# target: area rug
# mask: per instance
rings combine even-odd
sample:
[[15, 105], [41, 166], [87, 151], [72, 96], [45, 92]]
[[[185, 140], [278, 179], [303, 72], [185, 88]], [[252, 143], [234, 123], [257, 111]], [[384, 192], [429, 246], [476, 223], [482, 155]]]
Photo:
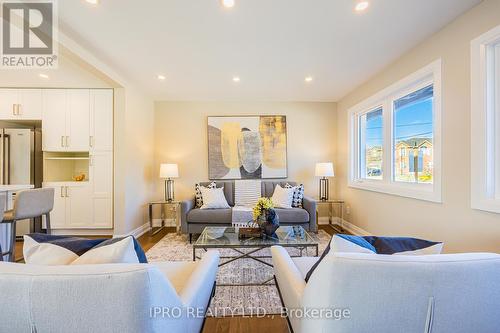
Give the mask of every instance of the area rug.
[[[265, 286], [218, 286], [207, 314], [213, 316], [251, 315], [268, 314], [280, 314], [282, 306], [276, 286], [272, 285]], [[273, 268], [251, 259], [239, 259], [219, 268], [217, 279], [217, 284], [234, 284], [257, 283], [271, 279], [273, 275]], [[192, 261], [192, 247], [186, 235], [173, 234], [168, 234], [150, 249], [146, 254], [149, 262], [172, 261]], [[321, 254], [331, 238], [324, 230], [320, 230], [317, 234], [311, 233], [311, 236], [319, 242], [319, 254]], [[221, 256], [237, 256], [236, 252], [229, 249], [219, 250]], [[270, 256], [270, 249], [264, 249], [255, 253], [254, 255]], [[304, 251], [303, 256], [315, 256], [315, 251], [312, 247]], [[288, 252], [292, 255], [299, 255], [298, 249], [288, 248]], [[271, 259], [264, 258], [264, 260], [270, 263]], [[202, 255], [201, 249], [197, 254]], [[224, 261], [228, 259], [220, 259]]]

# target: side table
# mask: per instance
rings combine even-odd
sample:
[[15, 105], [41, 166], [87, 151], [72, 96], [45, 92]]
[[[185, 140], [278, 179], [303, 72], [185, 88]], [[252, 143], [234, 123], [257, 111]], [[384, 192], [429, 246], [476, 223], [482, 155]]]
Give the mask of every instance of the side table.
[[339, 227], [341, 232], [344, 232], [343, 223], [344, 207], [345, 201], [343, 200], [339, 200], [332, 199], [328, 200], [316, 200], [317, 206], [317, 216], [319, 219], [318, 214], [318, 208], [323, 205], [327, 205], [328, 206], [329, 216], [328, 214], [329, 220], [329, 226], [333, 228], [335, 226], [332, 224], [334, 215], [333, 214], [335, 210], [334, 208], [336, 205], [339, 209], [339, 214], [338, 218], [340, 219], [340, 223]]
[[[177, 234], [180, 234], [180, 201], [158, 201], [154, 202], [149, 202], [149, 214], [150, 234], [154, 235], [161, 231], [161, 230], [165, 228], [166, 213], [169, 211], [173, 211], [173, 218], [175, 225]], [[161, 208], [161, 226], [157, 227], [154, 227], [153, 222], [154, 219], [153, 214], [153, 207], [160, 204]]]

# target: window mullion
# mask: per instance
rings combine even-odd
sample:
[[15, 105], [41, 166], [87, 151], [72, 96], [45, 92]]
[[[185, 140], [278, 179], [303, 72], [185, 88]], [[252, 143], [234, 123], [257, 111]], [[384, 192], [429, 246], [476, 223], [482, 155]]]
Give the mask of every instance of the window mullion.
[[393, 153], [392, 149], [393, 145], [393, 122], [391, 102], [390, 99], [386, 99], [383, 104], [384, 131], [383, 150], [383, 181], [388, 184], [392, 183], [393, 179]]

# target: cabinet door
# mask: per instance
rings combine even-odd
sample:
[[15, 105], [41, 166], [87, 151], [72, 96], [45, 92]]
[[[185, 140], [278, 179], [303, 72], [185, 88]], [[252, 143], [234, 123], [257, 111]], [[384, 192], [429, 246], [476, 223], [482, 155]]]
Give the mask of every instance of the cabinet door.
[[68, 89], [69, 119], [69, 123], [67, 120], [67, 145], [69, 151], [89, 151], [89, 147], [90, 135], [89, 131], [90, 123], [90, 112], [89, 89]]
[[89, 169], [90, 182], [92, 190], [93, 220], [94, 227], [101, 228], [113, 228], [113, 201], [112, 197], [113, 189], [113, 156], [112, 152], [95, 152], [90, 155], [90, 171]]
[[42, 149], [45, 151], [66, 151], [65, 143], [66, 129], [66, 121], [67, 99], [66, 90], [60, 89], [48, 89], [43, 91], [42, 96], [43, 101], [42, 116]]
[[91, 117], [90, 121], [91, 149], [93, 151], [111, 151], [113, 147], [113, 90], [109, 89], [96, 89], [91, 91]]
[[[54, 229], [65, 229], [67, 224], [66, 207], [65, 186], [42, 186], [45, 187], [53, 187], [55, 191], [54, 200], [54, 205], [53, 209], [50, 214], [51, 228]], [[43, 228], [46, 228], [45, 217], [43, 217]]]
[[0, 89], [0, 119], [5, 120], [13, 119], [17, 119], [17, 116], [15, 114], [15, 106], [18, 102], [18, 91], [15, 89]]
[[92, 217], [93, 213], [92, 211], [90, 187], [86, 182], [81, 184], [75, 184], [67, 186], [67, 214], [69, 218], [67, 225], [67, 228], [92, 228]]
[[18, 117], [19, 119], [34, 120], [42, 120], [42, 93], [41, 89], [19, 89], [19, 98]]

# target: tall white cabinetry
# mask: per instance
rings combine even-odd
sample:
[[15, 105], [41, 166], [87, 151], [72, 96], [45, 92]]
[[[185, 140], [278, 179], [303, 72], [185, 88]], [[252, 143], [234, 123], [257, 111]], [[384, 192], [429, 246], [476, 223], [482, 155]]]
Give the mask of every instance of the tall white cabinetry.
[[[56, 194], [51, 223], [53, 229], [108, 229], [113, 228], [113, 89], [49, 89], [43, 91], [43, 106], [42, 119], [44, 162], [44, 187], [53, 187]], [[75, 177], [84, 177], [84, 181], [75, 181]]]

